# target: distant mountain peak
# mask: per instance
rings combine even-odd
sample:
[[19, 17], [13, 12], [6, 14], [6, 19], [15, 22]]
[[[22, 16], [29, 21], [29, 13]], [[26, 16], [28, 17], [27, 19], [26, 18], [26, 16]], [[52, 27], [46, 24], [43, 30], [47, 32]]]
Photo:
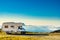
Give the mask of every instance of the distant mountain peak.
[[60, 30], [56, 30], [52, 32], [50, 33], [60, 33]]

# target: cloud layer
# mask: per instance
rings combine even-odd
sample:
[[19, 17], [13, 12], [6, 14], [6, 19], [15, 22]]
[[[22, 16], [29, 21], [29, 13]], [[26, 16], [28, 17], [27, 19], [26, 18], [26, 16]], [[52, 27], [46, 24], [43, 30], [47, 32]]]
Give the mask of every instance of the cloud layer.
[[26, 31], [35, 32], [50, 32], [55, 30], [59, 30], [60, 28], [60, 27], [48, 26], [34, 26], [30, 25], [28, 26], [24, 26], [24, 27]]

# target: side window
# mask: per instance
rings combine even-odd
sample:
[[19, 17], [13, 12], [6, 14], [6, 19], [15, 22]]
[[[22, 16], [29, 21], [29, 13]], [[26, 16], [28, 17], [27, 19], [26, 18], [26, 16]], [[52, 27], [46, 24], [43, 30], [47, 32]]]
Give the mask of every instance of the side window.
[[8, 28], [8, 25], [5, 25], [5, 28]]
[[13, 28], [14, 28], [14, 26], [10, 26]]
[[22, 29], [22, 26], [18, 26], [18, 29]]

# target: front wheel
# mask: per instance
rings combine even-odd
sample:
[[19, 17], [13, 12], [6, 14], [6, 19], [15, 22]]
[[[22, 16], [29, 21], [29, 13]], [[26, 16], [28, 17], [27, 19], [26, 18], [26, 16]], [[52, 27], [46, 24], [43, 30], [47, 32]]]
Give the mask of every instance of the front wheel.
[[22, 31], [21, 34], [23, 34], [23, 35], [27, 33], [24, 31]]

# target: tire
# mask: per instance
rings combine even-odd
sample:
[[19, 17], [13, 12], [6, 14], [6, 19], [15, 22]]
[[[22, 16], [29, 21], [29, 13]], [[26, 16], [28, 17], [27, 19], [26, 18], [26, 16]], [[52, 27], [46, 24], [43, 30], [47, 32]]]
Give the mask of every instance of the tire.
[[22, 35], [26, 34], [26, 32], [22, 31], [24, 32], [21, 32]]
[[12, 33], [6, 32], [7, 34], [11, 34]]

